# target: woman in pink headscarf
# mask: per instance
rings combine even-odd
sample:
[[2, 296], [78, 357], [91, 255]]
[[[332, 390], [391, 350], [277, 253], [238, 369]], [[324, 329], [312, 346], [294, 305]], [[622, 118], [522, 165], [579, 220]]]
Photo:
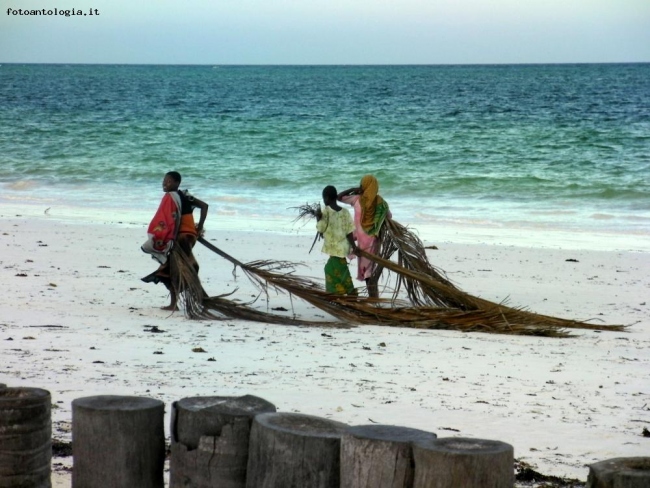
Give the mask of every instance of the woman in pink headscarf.
[[[378, 193], [379, 185], [377, 179], [371, 175], [365, 175], [361, 180], [359, 187], [351, 188], [338, 194], [337, 199], [342, 202], [353, 206], [355, 227], [354, 237], [357, 242], [357, 246], [362, 250], [375, 255], [379, 252], [379, 232], [386, 218], [391, 216], [388, 205]], [[366, 282], [369, 296], [374, 298], [378, 297], [378, 288], [377, 284], [379, 277], [375, 272], [376, 264], [367, 258], [358, 256], [357, 280]]]

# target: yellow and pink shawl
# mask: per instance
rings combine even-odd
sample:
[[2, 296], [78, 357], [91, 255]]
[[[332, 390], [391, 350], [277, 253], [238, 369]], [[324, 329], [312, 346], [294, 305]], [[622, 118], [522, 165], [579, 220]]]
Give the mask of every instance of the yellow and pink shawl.
[[366, 234], [373, 236], [377, 236], [388, 214], [389, 210], [388, 205], [382, 197], [378, 195], [379, 185], [377, 179], [371, 175], [366, 175], [361, 179], [360, 188], [361, 186], [360, 205], [362, 211], [361, 220], [361, 226]]

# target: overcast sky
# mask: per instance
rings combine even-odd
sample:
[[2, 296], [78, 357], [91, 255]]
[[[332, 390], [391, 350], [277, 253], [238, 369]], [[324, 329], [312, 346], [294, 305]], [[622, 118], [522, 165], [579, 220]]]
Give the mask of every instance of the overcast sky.
[[[62, 63], [215, 64], [433, 64], [609, 62], [650, 62], [650, 0], [0, 0], [0, 62]], [[13, 15], [16, 10], [70, 9], [74, 8], [88, 15], [66, 16], [37, 16]]]

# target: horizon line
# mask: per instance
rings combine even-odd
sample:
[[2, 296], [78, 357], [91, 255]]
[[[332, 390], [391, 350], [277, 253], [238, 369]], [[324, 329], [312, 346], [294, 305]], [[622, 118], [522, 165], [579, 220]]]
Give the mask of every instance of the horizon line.
[[553, 65], [619, 65], [642, 64], [650, 64], [650, 61], [611, 61], [583, 62], [579, 61], [571, 62], [524, 62], [446, 63], [152, 63], [110, 62], [105, 63], [99, 62], [21, 62], [12, 61], [6, 62], [0, 60], [0, 66], [5, 65], [68, 65], [91, 66], [177, 66], [248, 67], [398, 67], [419, 66], [423, 67], [430, 66], [530, 66]]

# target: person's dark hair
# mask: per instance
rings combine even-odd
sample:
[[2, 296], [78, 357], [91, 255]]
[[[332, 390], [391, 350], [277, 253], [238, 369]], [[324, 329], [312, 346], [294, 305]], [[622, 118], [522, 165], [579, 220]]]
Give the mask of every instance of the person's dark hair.
[[327, 197], [330, 201], [331, 200], [335, 201], [337, 198], [337, 191], [335, 187], [331, 185], [329, 185], [324, 188], [322, 193], [323, 197]]
[[166, 175], [171, 177], [174, 181], [180, 184], [181, 182], [181, 174], [175, 171], [171, 171], [166, 174]]

